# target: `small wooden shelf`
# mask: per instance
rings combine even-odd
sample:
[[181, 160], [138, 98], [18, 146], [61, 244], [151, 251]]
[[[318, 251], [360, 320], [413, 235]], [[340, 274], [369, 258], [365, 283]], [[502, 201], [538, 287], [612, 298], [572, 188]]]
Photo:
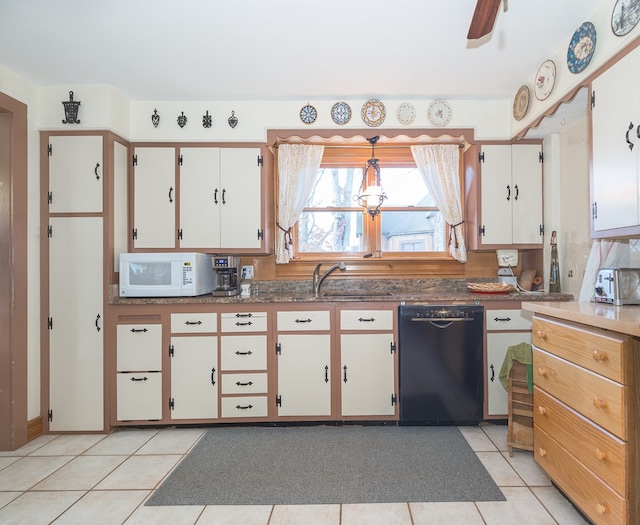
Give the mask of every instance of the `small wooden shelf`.
[[511, 368], [508, 383], [508, 430], [507, 443], [510, 457], [513, 455], [513, 448], [522, 449], [522, 450], [533, 451], [533, 396], [528, 389], [526, 379], [526, 366], [514, 360]]

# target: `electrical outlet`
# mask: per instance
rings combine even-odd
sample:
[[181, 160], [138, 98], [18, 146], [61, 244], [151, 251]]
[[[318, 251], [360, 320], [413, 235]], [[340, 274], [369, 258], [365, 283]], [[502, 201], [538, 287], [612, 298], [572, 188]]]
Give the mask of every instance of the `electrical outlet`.
[[247, 280], [255, 278], [254, 277], [254, 266], [252, 265], [245, 265], [247, 266], [242, 266], [241, 271], [241, 277], [243, 280]]
[[496, 253], [498, 262], [498, 266], [502, 267], [506, 267], [510, 266], [513, 267], [517, 266], [518, 262], [518, 250], [497, 250]]

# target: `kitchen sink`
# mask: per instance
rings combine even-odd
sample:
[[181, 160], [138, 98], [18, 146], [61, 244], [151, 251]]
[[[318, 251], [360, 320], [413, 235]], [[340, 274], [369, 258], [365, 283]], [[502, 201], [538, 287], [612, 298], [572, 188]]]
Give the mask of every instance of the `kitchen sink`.
[[349, 291], [337, 290], [335, 291], [329, 291], [323, 292], [321, 296], [323, 297], [332, 298], [330, 297], [339, 298], [362, 297], [364, 298], [369, 297], [391, 297], [394, 295], [390, 292], [386, 291], [372, 291], [368, 290], [356, 291]]

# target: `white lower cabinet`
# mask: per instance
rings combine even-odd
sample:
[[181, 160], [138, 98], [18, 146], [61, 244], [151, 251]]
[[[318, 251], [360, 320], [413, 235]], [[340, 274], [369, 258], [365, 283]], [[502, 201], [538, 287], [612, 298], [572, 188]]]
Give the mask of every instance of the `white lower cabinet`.
[[171, 396], [170, 401], [171, 419], [212, 419], [218, 417], [218, 348], [216, 336], [173, 336], [171, 340]]
[[152, 421], [162, 419], [162, 372], [145, 372], [141, 373], [131, 372], [125, 372], [117, 374], [117, 421]]
[[496, 310], [485, 310], [487, 380], [487, 417], [507, 418], [508, 414], [508, 394], [499, 380], [499, 373], [509, 347], [523, 342], [531, 344], [531, 338], [532, 312], [516, 309], [494, 309]]

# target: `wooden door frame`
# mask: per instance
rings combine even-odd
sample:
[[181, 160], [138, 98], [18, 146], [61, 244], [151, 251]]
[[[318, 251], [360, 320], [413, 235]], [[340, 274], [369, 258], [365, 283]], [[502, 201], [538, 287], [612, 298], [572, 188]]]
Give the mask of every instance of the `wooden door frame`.
[[3, 336], [0, 340], [0, 423], [0, 450], [14, 450], [28, 442], [27, 327], [27, 134], [27, 105], [0, 92], [0, 332]]

